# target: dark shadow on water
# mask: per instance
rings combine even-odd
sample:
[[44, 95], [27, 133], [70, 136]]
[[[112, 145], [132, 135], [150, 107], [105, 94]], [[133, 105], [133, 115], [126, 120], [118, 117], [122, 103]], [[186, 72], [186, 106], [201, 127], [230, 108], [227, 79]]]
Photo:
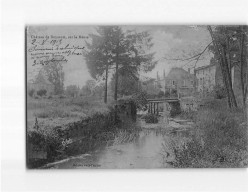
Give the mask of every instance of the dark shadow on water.
[[[163, 144], [166, 138], [171, 137], [186, 137], [190, 135], [190, 132], [186, 131], [169, 131], [159, 128], [161, 129], [153, 130], [145, 129], [135, 132], [135, 139], [128, 141], [129, 136], [132, 137], [132, 132], [124, 133], [122, 133], [126, 131], [120, 131], [120, 135], [113, 140], [105, 143], [99, 142], [92, 143], [88, 145], [82, 142], [70, 148], [70, 154], [75, 154], [70, 157], [61, 161], [49, 164], [43, 168], [69, 169], [74, 168], [104, 168], [108, 169], [121, 168], [162, 168], [166, 167], [163, 160], [163, 156], [161, 155], [162, 149]], [[87, 151], [87, 148], [91, 148], [91, 151]], [[122, 142], [118, 140], [126, 140]]]

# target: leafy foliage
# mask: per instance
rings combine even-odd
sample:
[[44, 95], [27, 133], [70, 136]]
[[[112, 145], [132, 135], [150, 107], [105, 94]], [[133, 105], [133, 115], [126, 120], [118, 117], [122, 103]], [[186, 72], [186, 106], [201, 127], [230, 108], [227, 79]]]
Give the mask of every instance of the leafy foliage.
[[148, 123], [158, 123], [158, 116], [157, 116], [154, 114], [152, 114], [148, 113], [148, 114], [144, 116], [145, 122]]
[[66, 87], [66, 92], [69, 96], [74, 97], [78, 95], [79, 91], [79, 87], [75, 85], [70, 85]]
[[174, 160], [170, 164], [175, 167], [183, 168], [196, 167], [243, 167], [247, 166], [248, 150], [247, 145], [248, 141], [246, 125], [241, 125], [245, 120], [244, 113], [241, 111], [228, 111], [225, 105], [219, 99], [211, 102], [203, 109], [199, 110], [195, 117], [196, 124], [193, 128], [189, 139], [182, 142], [178, 142], [175, 140], [170, 140], [169, 146], [165, 144], [165, 152], [171, 150], [174, 155]]
[[101, 94], [101, 93], [103, 90], [102, 86], [103, 87], [100, 83], [100, 85], [97, 85], [96, 81], [91, 79], [89, 80], [87, 80], [85, 85], [82, 88], [80, 93], [85, 96], [93, 96], [97, 94], [97, 93], [100, 94]]
[[172, 89], [171, 91], [171, 95], [174, 96], [178, 95], [177, 94], [177, 90], [176, 89]]
[[215, 27], [207, 26], [213, 40], [214, 45], [209, 47], [210, 51], [212, 51], [214, 55], [214, 58], [218, 59], [222, 74], [223, 82], [226, 89], [226, 94], [228, 98], [228, 103], [230, 108], [235, 107], [237, 108], [237, 104], [236, 99], [234, 92], [233, 86], [233, 82], [231, 79], [231, 72], [232, 68], [236, 68], [239, 67], [240, 73], [240, 77], [235, 79], [234, 81], [240, 81], [241, 90], [243, 98], [243, 105], [245, 108], [248, 88], [247, 81], [246, 76], [247, 78], [247, 37], [248, 35], [247, 30], [247, 26], [228, 25], [230, 26], [213, 26]]
[[[93, 78], [98, 79], [96, 78], [103, 77], [105, 80], [105, 89], [107, 91], [107, 85], [108, 73], [111, 69], [115, 69], [115, 73], [112, 79], [113, 84], [115, 93], [115, 98], [117, 98], [117, 88], [120, 95], [125, 95], [129, 94], [134, 90], [133, 87], [138, 80], [138, 71], [142, 70], [146, 72], [152, 70], [157, 63], [153, 61], [154, 53], [148, 53], [153, 44], [151, 37], [148, 32], [142, 32], [128, 31], [124, 32], [119, 26], [107, 26], [103, 27], [97, 27], [97, 34], [91, 34], [90, 36], [93, 42], [87, 44], [88, 51], [84, 54], [89, 71]], [[125, 85], [129, 86], [127, 88], [121, 87]], [[105, 97], [108, 92], [105, 91]], [[119, 74], [121, 76], [118, 78]]]
[[147, 94], [147, 98], [155, 98], [159, 92], [161, 90], [159, 89], [156, 87], [155, 87], [153, 82], [154, 82], [152, 79], [151, 80], [144, 82], [143, 81], [141, 85], [142, 91], [143, 91]]
[[158, 94], [158, 98], [164, 98], [165, 97], [165, 93], [162, 91], [161, 90]]
[[170, 97], [170, 92], [167, 90], [166, 89], [164, 96], [166, 97]]
[[55, 60], [50, 60], [47, 64], [43, 66], [43, 68], [48, 78], [48, 82], [49, 80], [54, 86], [54, 91], [55, 95], [60, 94], [62, 94], [64, 90], [64, 76], [63, 67], [59, 59]]
[[41, 89], [37, 91], [37, 95], [41, 96], [45, 96], [47, 92], [47, 90], [45, 89]]
[[222, 99], [226, 97], [227, 97], [226, 90], [226, 88], [224, 86], [216, 85], [214, 87], [214, 95], [216, 99]]
[[[134, 77], [129, 74], [126, 72], [123, 73], [121, 68], [120, 72], [119, 70], [118, 85], [118, 93], [120, 96], [124, 96], [131, 95], [135, 93], [139, 90], [139, 82], [137, 77]], [[113, 92], [115, 89], [115, 75], [113, 75], [113, 77], [110, 84], [111, 84], [111, 88]]]
[[31, 97], [33, 97], [35, 91], [36, 90], [32, 89], [28, 91], [28, 95]]
[[174, 102], [169, 104], [171, 104], [170, 116], [173, 117], [174, 117], [180, 114], [181, 113], [181, 109], [180, 104], [179, 102]]
[[97, 33], [98, 34], [91, 34], [89, 35], [91, 39], [91, 43], [87, 42], [86, 43], [87, 49], [88, 49], [86, 53], [84, 55], [86, 62], [88, 68], [91, 75], [94, 79], [97, 79], [100, 75], [101, 77], [106, 70], [107, 72], [106, 68], [111, 67], [109, 66], [113, 65], [112, 58], [112, 53], [113, 45], [114, 27], [112, 26], [105, 26], [103, 27], [101, 26], [96, 29]]

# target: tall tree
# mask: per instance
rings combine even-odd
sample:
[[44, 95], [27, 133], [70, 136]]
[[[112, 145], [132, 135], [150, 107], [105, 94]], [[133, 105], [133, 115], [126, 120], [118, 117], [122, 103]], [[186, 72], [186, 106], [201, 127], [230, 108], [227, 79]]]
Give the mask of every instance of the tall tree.
[[107, 103], [107, 97], [108, 75], [112, 65], [113, 65], [112, 58], [113, 58], [112, 54], [113, 40], [112, 41], [113, 35], [113, 26], [99, 26], [101, 27], [96, 28], [97, 34], [90, 34], [91, 39], [91, 43], [87, 42], [86, 41], [87, 50], [84, 54], [87, 66], [91, 75], [94, 79], [98, 79], [97, 78], [102, 76], [105, 81], [105, 87], [104, 102]]
[[[213, 31], [211, 26], [208, 26], [208, 29], [213, 39], [214, 47], [213, 53], [217, 56], [221, 69], [224, 83], [226, 88], [227, 92], [229, 107], [237, 107], [236, 98], [234, 92], [234, 87], [237, 88], [238, 86], [232, 83], [240, 82], [242, 98], [243, 106], [246, 107], [247, 89], [247, 40], [246, 42], [247, 34], [247, 30], [245, 26], [215, 26]], [[232, 68], [235, 72], [238, 70], [240, 71], [240, 75], [238, 78], [236, 73], [234, 75], [234, 80], [232, 80]]]
[[118, 77], [120, 72], [122, 76], [133, 78], [131, 79], [138, 81], [138, 76], [140, 71], [148, 72], [152, 70], [155, 66], [157, 62], [154, 59], [154, 53], [148, 53], [153, 45], [151, 35], [147, 32], [138, 32], [129, 30], [124, 33], [120, 27], [115, 27], [115, 35], [113, 38], [114, 47], [113, 52], [114, 56], [113, 61], [115, 65], [115, 92], [114, 99], [117, 100], [118, 90]]
[[240, 72], [241, 82], [242, 96], [243, 106], [246, 107], [246, 103], [248, 87], [248, 75], [247, 58], [247, 37], [248, 35], [247, 30], [247, 26], [240, 26], [239, 29], [239, 40], [240, 58]]
[[[131, 95], [135, 93], [139, 90], [139, 78], [135, 75], [131, 74], [127, 71], [124, 69], [119, 69], [118, 72], [119, 76], [118, 77], [118, 95], [124, 96], [127, 95]], [[111, 88], [114, 92], [115, 88], [115, 75], [113, 75], [112, 79], [110, 85], [111, 83]]]
[[64, 73], [62, 63], [59, 59], [57, 60], [49, 60], [47, 64], [43, 66], [43, 68], [48, 79], [54, 86], [54, 93], [57, 94], [62, 94], [64, 90]]
[[[184, 57], [172, 58], [172, 59], [165, 57], [166, 60], [170, 60], [187, 62], [181, 66], [189, 66], [193, 61], [193, 69], [195, 68], [198, 62], [206, 51], [211, 51], [214, 55], [210, 63], [214, 61], [218, 63], [221, 70], [222, 80], [225, 87], [228, 99], [228, 104], [230, 108], [237, 107], [237, 103], [233, 87], [238, 88], [232, 84], [238, 81], [239, 79], [241, 88], [243, 105], [245, 106], [248, 92], [248, 82], [247, 54], [247, 37], [248, 35], [247, 30], [247, 26], [207, 26], [208, 31], [212, 40], [209, 44], [206, 44], [205, 48], [201, 52], [197, 53], [193, 53], [190, 57]], [[240, 77], [236, 78], [232, 82], [232, 71], [238, 67], [240, 71]], [[198, 26], [202, 27], [207, 28], [205, 26]], [[235, 77], [237, 76], [235, 73]]]
[[96, 86], [96, 81], [94, 80], [87, 80], [85, 85], [90, 92], [91, 96], [93, 94]]
[[228, 57], [227, 52], [228, 54], [226, 40], [227, 38], [224, 29], [218, 29], [220, 30], [219, 34], [218, 31], [214, 33], [211, 26], [209, 26], [207, 27], [212, 38], [213, 43], [214, 47], [215, 55], [217, 55], [217, 57], [219, 64], [221, 68], [222, 75], [225, 87], [226, 87], [228, 99], [228, 104], [230, 108], [234, 106], [235, 107], [237, 107], [237, 104], [235, 96], [233, 91], [231, 77], [231, 72], [230, 68], [228, 64]]
[[105, 72], [105, 100], [107, 100], [107, 92], [108, 74], [111, 69], [114, 69], [114, 79], [115, 83], [114, 92], [114, 98], [117, 102], [118, 92], [118, 83], [119, 69], [124, 74], [133, 76], [133, 78], [138, 77], [138, 73], [141, 69], [146, 72], [152, 70], [155, 66], [156, 62], [153, 61], [154, 53], [147, 53], [152, 46], [151, 37], [148, 32], [142, 32], [138, 33], [134, 31], [128, 31], [124, 32], [119, 26], [106, 26], [104, 27], [98, 27], [97, 29], [98, 35], [90, 35], [92, 39], [92, 42], [87, 44], [88, 51], [85, 54], [86, 63], [93, 78], [97, 78], [97, 76], [102, 76]]

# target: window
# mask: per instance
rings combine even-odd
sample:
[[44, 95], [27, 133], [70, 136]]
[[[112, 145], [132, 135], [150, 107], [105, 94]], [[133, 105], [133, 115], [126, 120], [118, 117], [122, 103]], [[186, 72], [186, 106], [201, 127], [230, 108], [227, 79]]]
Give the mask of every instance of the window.
[[192, 79], [191, 81], [191, 85], [193, 86], [194, 85], [194, 81]]
[[172, 85], [174, 86], [175, 85], [175, 81], [173, 79], [172, 81]]

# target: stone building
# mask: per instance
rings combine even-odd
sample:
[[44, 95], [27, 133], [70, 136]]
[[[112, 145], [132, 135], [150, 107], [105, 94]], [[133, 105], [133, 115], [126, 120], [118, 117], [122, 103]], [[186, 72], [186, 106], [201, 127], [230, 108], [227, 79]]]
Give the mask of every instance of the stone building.
[[157, 84], [161, 86], [161, 88], [165, 93], [168, 92], [171, 94], [176, 91], [177, 95], [181, 96], [179, 97], [191, 96], [194, 92], [194, 88], [196, 80], [196, 78], [193, 73], [192, 75], [189, 70], [187, 71], [182, 68], [175, 67], [171, 69], [167, 76], [166, 77], [164, 73], [163, 75], [163, 79], [157, 79]]
[[208, 65], [196, 68], [195, 71], [195, 75], [197, 79], [197, 87], [196, 85], [197, 92], [203, 93], [206, 92], [211, 92], [216, 84], [216, 68], [215, 64], [211, 64], [209, 65]]
[[[215, 86], [219, 86], [224, 87], [224, 84], [220, 66], [217, 62], [211, 61], [210, 65], [199, 67], [195, 69], [195, 73], [197, 80], [197, 84], [196, 86], [197, 92], [204, 94], [213, 91]], [[231, 68], [231, 77], [233, 90], [236, 97], [242, 96], [241, 95], [241, 87], [240, 72], [240, 68], [237, 64]]]

